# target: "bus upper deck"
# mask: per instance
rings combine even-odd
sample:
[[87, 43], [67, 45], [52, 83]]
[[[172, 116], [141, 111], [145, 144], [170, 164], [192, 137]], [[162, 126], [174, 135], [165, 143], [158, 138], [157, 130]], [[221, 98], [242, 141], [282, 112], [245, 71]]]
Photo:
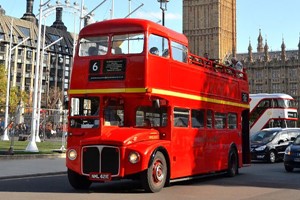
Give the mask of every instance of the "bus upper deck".
[[[213, 62], [204, 58], [191, 54], [188, 50], [188, 42], [185, 36], [150, 21], [138, 19], [116, 19], [92, 24], [82, 29], [79, 36], [79, 42], [73, 68], [72, 75], [81, 81], [71, 81], [70, 86], [70, 94], [75, 93], [89, 93], [94, 92], [99, 93], [104, 92], [108, 89], [117, 93], [150, 92], [164, 93], [170, 90], [176, 92], [188, 93], [194, 95], [199, 95], [199, 91], [206, 91], [201, 93], [204, 97], [215, 96], [213, 97], [222, 96], [228, 99], [238, 102], [242, 99], [242, 94], [237, 94], [237, 88], [241, 87], [241, 90], [248, 91], [247, 78], [245, 73], [233, 69], [222, 64]], [[221, 89], [225, 79], [230, 79], [230, 84], [226, 85], [226, 89]], [[153, 55], [150, 51], [154, 46], [158, 51], [158, 55]], [[207, 83], [211, 81], [215, 79], [213, 87], [208, 87]]]

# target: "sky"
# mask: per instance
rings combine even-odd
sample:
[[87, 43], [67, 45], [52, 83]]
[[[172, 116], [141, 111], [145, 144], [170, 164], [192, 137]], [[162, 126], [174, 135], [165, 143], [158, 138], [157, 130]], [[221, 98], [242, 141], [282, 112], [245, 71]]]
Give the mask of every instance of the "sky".
[[[277, 51], [281, 49], [282, 40], [284, 40], [287, 50], [294, 50], [298, 48], [300, 33], [300, 25], [298, 21], [300, 18], [300, 0], [236, 0], [237, 4], [237, 53], [246, 53], [248, 48], [250, 41], [254, 52], [256, 52], [258, 34], [260, 29], [265, 44], [266, 39], [270, 51]], [[94, 11], [94, 17], [95, 21], [100, 21], [111, 18], [112, 3], [114, 1], [113, 18], [123, 18], [128, 15], [129, 10], [133, 11], [140, 6], [131, 16], [137, 18], [145, 18], [157, 22], [161, 21], [162, 13], [159, 2], [156, 0], [76, 0], [79, 4], [83, 1], [88, 13], [102, 2], [104, 3]], [[182, 0], [170, 0], [167, 5], [167, 9], [165, 13], [165, 26], [178, 32], [182, 32]], [[0, 0], [0, 5], [6, 10], [6, 15], [21, 18], [26, 11], [26, 0]], [[75, 16], [72, 9], [64, 9], [63, 20], [65, 24], [70, 32], [78, 32], [79, 28], [79, 13]], [[48, 26], [52, 25], [55, 20], [55, 12], [48, 14], [45, 21]], [[36, 16], [39, 11], [40, 0], [35, 0], [33, 11]], [[51, 0], [50, 4], [55, 6], [56, 0]], [[60, 0], [61, 4], [65, 4], [65, 0]], [[73, 6], [75, 0], [69, 0]], [[42, 0], [43, 4], [48, 0]], [[45, 6], [42, 8], [46, 9], [49, 7]], [[129, 1], [131, 6], [129, 7]]]

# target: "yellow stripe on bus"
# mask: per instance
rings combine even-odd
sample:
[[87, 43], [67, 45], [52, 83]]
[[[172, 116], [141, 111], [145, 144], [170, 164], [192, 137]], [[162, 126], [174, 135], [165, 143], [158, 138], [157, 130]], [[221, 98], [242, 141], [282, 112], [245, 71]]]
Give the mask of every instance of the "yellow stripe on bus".
[[244, 104], [238, 103], [222, 100], [205, 97], [201, 96], [193, 95], [177, 92], [170, 91], [166, 90], [158, 89], [153, 88], [152, 91], [152, 93], [157, 94], [172, 96], [178, 97], [195, 100], [207, 102], [212, 103], [227, 105], [241, 107], [245, 108], [249, 108], [250, 107], [248, 104]]
[[[149, 91], [154, 94], [166, 95], [171, 96], [178, 97], [195, 100], [207, 102], [212, 103], [227, 105], [234, 106], [238, 107], [249, 108], [249, 105], [247, 104], [238, 103], [229, 101], [222, 100], [211, 98], [195, 95], [177, 92], [166, 90], [151, 88]], [[97, 94], [118, 93], [145, 93], [147, 90], [147, 88], [112, 88], [108, 89], [85, 89], [73, 90], [69, 90], [69, 94]]]
[[146, 88], [112, 88], [108, 89], [87, 89], [69, 90], [68, 93], [71, 94], [97, 94], [114, 93], [142, 93], [146, 92]]

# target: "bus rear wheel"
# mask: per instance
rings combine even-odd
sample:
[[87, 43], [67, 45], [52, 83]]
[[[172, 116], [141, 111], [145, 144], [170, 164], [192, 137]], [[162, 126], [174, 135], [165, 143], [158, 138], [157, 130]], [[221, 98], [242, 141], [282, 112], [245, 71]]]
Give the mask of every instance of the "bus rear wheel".
[[91, 185], [91, 181], [88, 180], [86, 176], [79, 175], [79, 174], [69, 169], [68, 170], [68, 178], [69, 182], [74, 189], [79, 190], [85, 190], [89, 189], [90, 185]]
[[166, 182], [167, 176], [167, 167], [166, 160], [164, 156], [161, 152], [157, 152], [150, 164], [147, 170], [146, 170], [142, 173], [141, 178], [142, 185], [146, 192], [150, 192], [154, 193], [155, 192], [159, 192], [164, 186]]
[[227, 175], [230, 177], [232, 177], [236, 175], [237, 173], [238, 175], [238, 158], [237, 154], [235, 150], [231, 149], [228, 156], [228, 166]]

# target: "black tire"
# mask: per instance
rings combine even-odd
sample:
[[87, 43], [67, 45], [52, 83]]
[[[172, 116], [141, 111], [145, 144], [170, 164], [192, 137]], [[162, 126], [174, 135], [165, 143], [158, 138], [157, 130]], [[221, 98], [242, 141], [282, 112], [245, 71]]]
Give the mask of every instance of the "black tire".
[[141, 173], [141, 181], [142, 185], [146, 192], [153, 192], [151, 193], [159, 192], [164, 186], [166, 182], [167, 176], [167, 167], [166, 160], [164, 156], [161, 152], [157, 152], [153, 159], [149, 165], [148, 169]]
[[235, 150], [231, 149], [228, 156], [228, 165], [227, 176], [230, 177], [234, 177], [237, 173], [238, 175], [238, 158], [237, 154]]
[[285, 170], [288, 172], [292, 172], [294, 168], [290, 166], [286, 165], [283, 166], [285, 166]]
[[270, 151], [268, 155], [268, 162], [271, 163], [275, 163], [277, 159], [277, 156], [275, 151]]
[[90, 186], [92, 182], [88, 180], [89, 179], [85, 176], [80, 175], [77, 173], [69, 169], [68, 170], [68, 179], [70, 184], [74, 189], [79, 190], [85, 190], [89, 189]]

